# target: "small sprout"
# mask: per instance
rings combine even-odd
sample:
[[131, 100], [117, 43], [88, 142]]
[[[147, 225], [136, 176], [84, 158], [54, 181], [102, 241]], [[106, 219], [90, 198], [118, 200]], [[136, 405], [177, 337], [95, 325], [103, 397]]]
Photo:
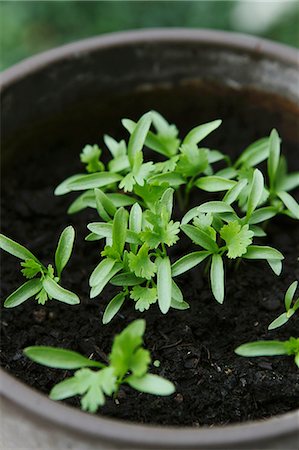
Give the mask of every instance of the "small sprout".
[[8, 309], [19, 305], [34, 296], [38, 303], [44, 305], [48, 299], [55, 299], [59, 301], [73, 305], [79, 303], [80, 301], [77, 295], [63, 288], [60, 284], [61, 273], [68, 262], [72, 252], [75, 236], [75, 232], [72, 226], [68, 226], [62, 233], [59, 239], [55, 255], [55, 264], [57, 276], [55, 276], [54, 269], [50, 264], [46, 267], [27, 249], [4, 235], [0, 234], [0, 248], [22, 260], [21, 265], [21, 271], [24, 277], [29, 279], [15, 291], [5, 300], [4, 305]]
[[[273, 321], [272, 321], [268, 327], [269, 330], [271, 330], [279, 327], [283, 325], [288, 322], [288, 321], [295, 313], [299, 308], [299, 296], [295, 301], [294, 296], [298, 285], [298, 281], [294, 281], [289, 287], [287, 291], [286, 292], [284, 299], [285, 308], [286, 312], [283, 313]], [[292, 305], [293, 302], [293, 307]]]
[[235, 353], [240, 356], [248, 357], [269, 356], [286, 355], [295, 356], [295, 363], [299, 368], [299, 338], [290, 337], [287, 341], [270, 340], [258, 341], [253, 342], [244, 344], [235, 349]]
[[[133, 388], [139, 391], [156, 395], [170, 395], [176, 391], [173, 383], [159, 376], [148, 373], [148, 369], [151, 359], [149, 352], [143, 348], [143, 336], [145, 329], [145, 320], [135, 320], [118, 335], [114, 339], [108, 365], [89, 359], [73, 351], [50, 347], [37, 346], [27, 347], [24, 351], [25, 355], [35, 362], [49, 367], [69, 370], [78, 369], [73, 376], [55, 385], [49, 395], [52, 400], [61, 400], [78, 395], [81, 395], [81, 409], [94, 413], [105, 404], [105, 396], [117, 395], [119, 388], [121, 384], [128, 384]], [[91, 367], [99, 370], [90, 370]]]

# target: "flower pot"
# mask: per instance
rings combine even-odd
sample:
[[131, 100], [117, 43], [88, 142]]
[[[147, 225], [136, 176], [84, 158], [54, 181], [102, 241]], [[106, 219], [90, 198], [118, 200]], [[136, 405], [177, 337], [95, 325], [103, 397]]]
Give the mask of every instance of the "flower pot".
[[[184, 126], [188, 127], [220, 117], [224, 119], [224, 127], [227, 133], [233, 133], [232, 117], [243, 125], [245, 146], [247, 130], [254, 130], [256, 138], [266, 135], [273, 126], [278, 128], [283, 140], [293, 149], [298, 135], [299, 112], [298, 107], [298, 55], [295, 50], [255, 38], [221, 32], [176, 30], [172, 29], [121, 33], [90, 39], [53, 50], [27, 60], [6, 71], [2, 78], [3, 162], [8, 171], [21, 163], [24, 168], [24, 184], [31, 155], [40, 155], [41, 173], [31, 173], [27, 176], [36, 177], [36, 186], [32, 196], [37, 208], [47, 210], [45, 199], [37, 200], [40, 180], [46, 175], [47, 162], [58, 157], [56, 181], [60, 182], [63, 165], [76, 156], [86, 142], [96, 142], [103, 133], [119, 134], [120, 118], [140, 114], [153, 107], [175, 122], [184, 117]], [[52, 402], [48, 398], [22, 383], [3, 370], [1, 387], [3, 397], [5, 444], [8, 449], [13, 443], [18, 449], [25, 441], [28, 448], [54, 448], [58, 446], [74, 448], [121, 448], [218, 449], [274, 448], [295, 449], [298, 442], [298, 410], [264, 420], [234, 425], [192, 428], [146, 426], [87, 414], [65, 405]], [[25, 245], [30, 246], [30, 233], [38, 241], [31, 224], [26, 223], [26, 210], [17, 210], [16, 216], [27, 230]]]

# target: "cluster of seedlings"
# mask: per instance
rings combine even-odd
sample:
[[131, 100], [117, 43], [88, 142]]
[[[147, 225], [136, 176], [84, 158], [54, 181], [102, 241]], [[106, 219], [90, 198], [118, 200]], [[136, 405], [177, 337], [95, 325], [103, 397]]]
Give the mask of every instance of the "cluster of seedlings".
[[[184, 310], [190, 307], [177, 282], [178, 276], [201, 264], [205, 264], [212, 293], [216, 301], [222, 304], [225, 297], [225, 267], [228, 262], [238, 265], [241, 260], [264, 260], [278, 277], [281, 273], [284, 256], [277, 248], [256, 244], [256, 238], [264, 238], [267, 245], [266, 225], [273, 217], [282, 214], [299, 221], [299, 205], [289, 192], [299, 186], [299, 172], [288, 174], [286, 161], [280, 152], [280, 137], [275, 129], [269, 136], [258, 140], [245, 149], [235, 162], [219, 151], [200, 146], [201, 141], [220, 126], [221, 119], [195, 127], [182, 140], [175, 125], [168, 123], [158, 112], [152, 111], [143, 115], [137, 123], [127, 119], [121, 121], [130, 135], [128, 142], [122, 140], [118, 142], [110, 136], [104, 136], [104, 143], [112, 155], [106, 166], [101, 160], [101, 149], [96, 145], [86, 145], [80, 156], [87, 172], [74, 175], [62, 182], [55, 190], [55, 195], [63, 195], [73, 191], [81, 193], [68, 208], [69, 214], [74, 214], [88, 207], [96, 210], [98, 221], [87, 224], [89, 233], [85, 239], [100, 248], [99, 262], [89, 277], [90, 298], [99, 297], [108, 283], [120, 289], [106, 306], [103, 316], [103, 324], [110, 322], [126, 302], [142, 313], [157, 304], [162, 314], [166, 314], [170, 308]], [[78, 369], [73, 376], [54, 386], [49, 396], [55, 401], [80, 394], [83, 409], [94, 412], [105, 402], [105, 395], [116, 395], [120, 384], [125, 383], [140, 391], [160, 395], [169, 395], [176, 390], [172, 382], [147, 372], [151, 360], [149, 352], [142, 347], [145, 320], [136, 320], [114, 338], [108, 366], [71, 351], [50, 347], [30, 347], [24, 350], [25, 354], [34, 361], [47, 366], [64, 369]], [[6, 299], [4, 307], [16, 307], [33, 296], [42, 305], [53, 299], [73, 305], [80, 303], [79, 296], [61, 287], [61, 275], [71, 255], [75, 236], [74, 227], [68, 226], [61, 234], [55, 255], [55, 268], [51, 265], [45, 266], [30, 251], [7, 237], [0, 235], [0, 247], [21, 260], [21, 271], [27, 281]], [[261, 341], [243, 344], [235, 350], [238, 355], [247, 356], [276, 355], [293, 355], [299, 368], [299, 338], [290, 337], [288, 341]], [[295, 298], [298, 281], [294, 281], [285, 294], [285, 311], [268, 326], [270, 330], [284, 325], [299, 310], [299, 298]], [[182, 234], [189, 238], [192, 250], [174, 262], [169, 254], [169, 248], [177, 245]], [[188, 209], [190, 193], [198, 190], [214, 194], [212, 200]], [[173, 218], [174, 201], [178, 205], [182, 218], [180, 222]], [[151, 150], [152, 160], [147, 159], [143, 149]], [[266, 167], [265, 173], [258, 167]]]

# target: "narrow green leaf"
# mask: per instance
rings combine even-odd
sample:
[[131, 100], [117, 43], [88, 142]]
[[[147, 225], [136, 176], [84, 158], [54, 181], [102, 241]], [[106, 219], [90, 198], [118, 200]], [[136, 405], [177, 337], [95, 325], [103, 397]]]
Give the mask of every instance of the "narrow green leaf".
[[242, 258], [251, 259], [259, 259], [276, 260], [280, 260], [284, 259], [284, 256], [277, 250], [271, 247], [267, 246], [260, 246], [252, 245], [248, 247], [247, 251], [243, 256], [242, 254]]
[[187, 224], [181, 226], [182, 231], [196, 244], [201, 246], [205, 249], [212, 253], [216, 253], [219, 249], [217, 244], [208, 234], [196, 227], [192, 225]]
[[22, 260], [31, 259], [32, 259], [40, 264], [41, 264], [39, 260], [28, 250], [24, 247], [11, 239], [7, 237], [2, 234], [0, 234], [0, 248], [14, 256]]
[[183, 217], [181, 222], [183, 226], [184, 225], [187, 224], [198, 215], [198, 206], [195, 207], [190, 209]]
[[145, 140], [151, 125], [152, 117], [150, 112], [145, 114], [140, 118], [135, 127], [133, 131], [129, 140], [128, 147], [128, 156], [130, 163], [131, 167], [133, 167], [136, 156], [139, 152], [141, 152], [145, 143]]
[[230, 212], [234, 212], [233, 208], [229, 205], [223, 201], [210, 201], [200, 205], [198, 208], [198, 212], [201, 213], [219, 213]]
[[278, 276], [281, 274], [282, 268], [282, 261], [277, 259], [273, 260], [269, 259], [267, 261], [269, 265], [275, 274]]
[[285, 191], [287, 192], [292, 190], [298, 187], [299, 185], [299, 171], [292, 173], [286, 175], [283, 180], [280, 181], [279, 185], [279, 190]]
[[265, 137], [258, 140], [248, 146], [241, 154], [241, 155], [235, 164], [235, 167], [240, 167], [238, 166], [244, 165], [247, 167], [253, 167], [259, 164], [263, 161], [268, 158], [269, 152], [269, 137]]
[[116, 263], [111, 270], [106, 276], [101, 278], [101, 279], [97, 285], [91, 287], [90, 296], [91, 299], [94, 298], [100, 294], [104, 288], [109, 282], [122, 268], [122, 264], [118, 263]]
[[24, 349], [24, 354], [29, 358], [35, 362], [49, 367], [68, 370], [81, 368], [86, 367], [104, 367], [104, 364], [89, 359], [76, 352], [60, 348], [51, 347], [45, 346], [32, 346]]
[[68, 262], [72, 252], [75, 236], [75, 229], [71, 226], [67, 226], [63, 231], [60, 236], [59, 240], [55, 254], [55, 264], [58, 276], [60, 278], [62, 272], [67, 263]]
[[142, 210], [139, 204], [137, 203], [135, 203], [132, 207], [130, 211], [129, 220], [129, 229], [137, 234], [141, 232], [142, 226]]
[[298, 285], [298, 281], [294, 281], [289, 287], [286, 292], [285, 297], [285, 303], [286, 311], [288, 311], [290, 309], [292, 301]]
[[116, 260], [114, 260], [110, 258], [106, 258], [100, 262], [95, 268], [92, 273], [89, 279], [89, 286], [91, 287], [95, 286], [100, 283], [102, 279], [106, 277], [112, 269], [116, 263]]
[[160, 259], [158, 263], [157, 278], [157, 285], [158, 301], [159, 307], [162, 313], [165, 314], [167, 313], [169, 309], [171, 304], [172, 290], [172, 285], [171, 266], [170, 261], [168, 257], [165, 257]]
[[128, 206], [133, 205], [136, 201], [136, 199], [127, 195], [118, 193], [109, 193], [111, 194], [106, 194], [106, 195], [112, 202], [116, 208]]
[[123, 208], [119, 208], [115, 214], [113, 222], [112, 235], [113, 248], [121, 255], [124, 249], [125, 244], [126, 240], [128, 221], [128, 212]]
[[106, 194], [99, 189], [95, 189], [94, 192], [96, 203], [97, 210], [101, 218], [107, 222], [111, 220], [111, 217], [113, 217], [117, 210], [114, 204]]
[[299, 205], [296, 201], [291, 195], [286, 192], [282, 192], [282, 191], [277, 193], [278, 196], [282, 201], [286, 207], [291, 213], [295, 218], [299, 220]]
[[278, 169], [280, 153], [280, 139], [278, 134], [276, 130], [274, 128], [271, 132], [270, 136], [269, 147], [268, 169], [270, 188], [270, 189], [274, 189], [275, 182], [277, 170]]
[[173, 308], [179, 310], [185, 310], [190, 308], [190, 305], [186, 302], [184, 301], [180, 302], [172, 298], [171, 301], [171, 308]]
[[69, 378], [64, 380], [59, 383], [58, 383], [52, 388], [50, 392], [49, 397], [51, 400], [61, 400], [77, 395], [81, 392], [81, 386], [79, 385], [77, 377], [71, 377]]
[[254, 172], [251, 185], [247, 203], [247, 206], [246, 217], [249, 218], [258, 205], [261, 199], [263, 193], [264, 185], [264, 180], [263, 175], [259, 169], [255, 169]]
[[184, 145], [192, 145], [197, 144], [201, 141], [212, 132], [218, 128], [221, 124], [223, 120], [214, 120], [214, 121], [200, 125], [192, 129], [187, 135], [184, 139], [183, 142]]
[[220, 255], [215, 253], [212, 257], [211, 269], [210, 272], [211, 286], [213, 294], [216, 300], [221, 304], [223, 303], [224, 299], [224, 272], [223, 261]]
[[63, 195], [67, 193], [71, 192], [72, 189], [69, 188], [69, 184], [78, 180], [87, 174], [76, 174], [69, 177], [57, 186], [54, 192], [55, 195], [58, 196]]
[[172, 265], [172, 277], [177, 276], [189, 270], [199, 264], [206, 258], [210, 255], [210, 252], [206, 251], [199, 251], [197, 252], [193, 252], [184, 256], [177, 261]]
[[130, 272], [125, 272], [127, 273], [121, 273], [113, 277], [110, 281], [111, 284], [117, 286], [133, 286], [138, 285], [144, 282], [144, 278], [137, 277], [136, 275]]
[[68, 304], [72, 305], [79, 304], [80, 300], [78, 296], [74, 293], [65, 289], [56, 283], [53, 279], [48, 276], [46, 276], [43, 281], [42, 283], [45, 290], [49, 296], [55, 299]]
[[180, 289], [176, 283], [172, 279], [172, 299], [176, 300], [178, 302], [182, 303], [184, 299], [183, 300], [183, 295]]
[[68, 209], [68, 214], [74, 214], [88, 207], [95, 208], [96, 208], [96, 204], [94, 190], [87, 190], [78, 196], [70, 205]]
[[160, 185], [164, 183], [168, 183], [171, 186], [175, 186], [175, 187], [180, 185], [185, 184], [185, 179], [179, 174], [175, 172], [168, 172], [166, 173], [158, 174], [150, 177], [147, 182], [154, 185]]
[[289, 320], [287, 313], [283, 313], [273, 321], [272, 321], [268, 327], [269, 330], [272, 330], [282, 326], [283, 325]]
[[121, 180], [122, 176], [114, 173], [108, 172], [99, 172], [85, 175], [79, 177], [73, 181], [69, 182], [68, 187], [70, 191], [77, 191], [98, 188], [103, 187]]
[[22, 285], [7, 298], [4, 303], [4, 307], [9, 308], [15, 307], [19, 305], [38, 293], [42, 288], [42, 284], [40, 280], [38, 279], [33, 279], [26, 282]]
[[273, 207], [269, 206], [270, 207], [266, 207], [260, 208], [254, 211], [253, 212], [250, 217], [248, 223], [251, 224], [255, 224], [266, 221], [267, 220], [273, 217], [277, 214], [277, 210]]
[[116, 314], [117, 314], [124, 302], [126, 295], [124, 292], [121, 292], [116, 295], [109, 303], [105, 310], [102, 321], [104, 325], [105, 324], [109, 323]]
[[248, 183], [246, 179], [240, 179], [242, 180], [238, 181], [236, 185], [235, 185], [227, 191], [223, 199], [223, 202], [227, 203], [229, 205], [236, 201], [244, 188], [247, 184]]
[[[112, 225], [110, 222], [109, 224], [105, 223], [94, 222], [87, 225], [87, 228], [93, 233], [97, 234], [102, 237], [108, 238], [112, 238]], [[141, 244], [141, 240], [139, 239], [138, 235], [130, 230], [127, 230], [126, 235], [126, 242], [130, 243], [131, 244]]]
[[262, 356], [268, 356], [283, 355], [288, 353], [284, 342], [273, 340], [267, 341], [258, 341], [244, 344], [235, 349], [235, 353], [241, 356], [249, 357]]
[[216, 176], [205, 176], [207, 177], [202, 177], [198, 179], [195, 183], [196, 186], [202, 190], [209, 192], [216, 192], [221, 191], [228, 190], [234, 187], [237, 183], [236, 181]]
[[133, 388], [141, 392], [157, 395], [163, 396], [172, 395], [175, 391], [175, 387], [173, 383], [166, 379], [154, 374], [145, 374], [144, 376], [140, 377], [133, 376], [129, 376], [126, 380], [129, 385]]

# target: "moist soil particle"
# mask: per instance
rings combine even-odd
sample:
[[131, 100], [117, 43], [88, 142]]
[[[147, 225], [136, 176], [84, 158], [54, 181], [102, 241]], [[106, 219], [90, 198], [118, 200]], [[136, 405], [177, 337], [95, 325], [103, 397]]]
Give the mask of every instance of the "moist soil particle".
[[[109, 325], [102, 325], [101, 320], [105, 306], [117, 290], [108, 286], [99, 298], [89, 300], [88, 277], [100, 258], [98, 244], [85, 242], [86, 224], [97, 219], [95, 211], [87, 210], [74, 216], [67, 216], [66, 211], [71, 196], [55, 198], [52, 189], [68, 175], [78, 172], [77, 157], [70, 155], [67, 164], [57, 164], [59, 153], [54, 151], [32, 156], [24, 171], [22, 164], [15, 165], [13, 173], [7, 170], [2, 198], [2, 232], [28, 247], [45, 263], [52, 262], [58, 235], [67, 224], [73, 224], [77, 233], [73, 256], [63, 275], [63, 285], [77, 293], [82, 300], [79, 306], [64, 305], [56, 301], [48, 301], [44, 307], [32, 300], [14, 309], [2, 311], [1, 365], [9, 372], [34, 388], [47, 394], [52, 386], [73, 372], [49, 369], [32, 362], [21, 353], [25, 347], [35, 345], [49, 345], [71, 349], [105, 362], [111, 348], [113, 336], [138, 317], [146, 318], [145, 346], [151, 351], [152, 359], [161, 361], [160, 368], [151, 367], [151, 371], [172, 380], [176, 386], [176, 393], [168, 397], [157, 397], [137, 392], [127, 386], [122, 387], [116, 399], [109, 398], [97, 414], [135, 422], [185, 426], [215, 425], [263, 418], [293, 410], [299, 405], [299, 382], [298, 371], [292, 357], [275, 357], [243, 358], [236, 355], [233, 350], [240, 344], [259, 339], [287, 339], [291, 336], [298, 337], [299, 317], [295, 315], [283, 328], [268, 332], [267, 325], [283, 311], [283, 295], [290, 283], [299, 277], [298, 263], [299, 245], [298, 223], [287, 218], [276, 218], [268, 228], [268, 244], [278, 248], [285, 256], [282, 276], [276, 277], [265, 262], [243, 261], [236, 271], [234, 264], [226, 266], [226, 297], [223, 305], [219, 305], [212, 297], [203, 265], [176, 279], [191, 307], [186, 311], [171, 311], [164, 317], [155, 305], [142, 314], [134, 310], [133, 300], [129, 300]], [[2, 300], [22, 283], [18, 261], [12, 256], [3, 253], [1, 296]], [[172, 260], [188, 252], [186, 240], [182, 238], [182, 242], [172, 255]], [[289, 150], [290, 168], [296, 169], [296, 153]], [[69, 405], [80, 407], [79, 398], [66, 400]], [[193, 203], [201, 201], [197, 190], [192, 199]]]

